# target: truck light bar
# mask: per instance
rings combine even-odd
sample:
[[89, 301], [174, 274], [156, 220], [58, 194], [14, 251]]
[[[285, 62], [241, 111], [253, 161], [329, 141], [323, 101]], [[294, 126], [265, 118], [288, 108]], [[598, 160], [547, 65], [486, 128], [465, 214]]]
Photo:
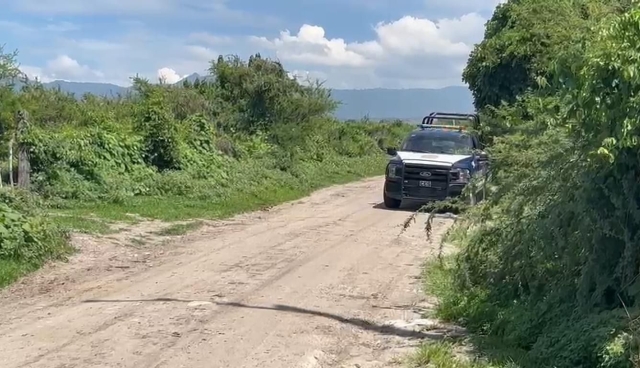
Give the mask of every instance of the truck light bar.
[[477, 128], [480, 122], [478, 114], [445, 113], [447, 112], [433, 112], [423, 118], [421, 125], [434, 125], [433, 123], [438, 120], [447, 120], [451, 121], [453, 127], [458, 126], [471, 125]]
[[464, 126], [446, 125], [425, 124], [418, 124], [417, 126], [422, 129], [438, 129], [453, 130], [461, 132], [462, 131], [466, 131], [468, 127]]

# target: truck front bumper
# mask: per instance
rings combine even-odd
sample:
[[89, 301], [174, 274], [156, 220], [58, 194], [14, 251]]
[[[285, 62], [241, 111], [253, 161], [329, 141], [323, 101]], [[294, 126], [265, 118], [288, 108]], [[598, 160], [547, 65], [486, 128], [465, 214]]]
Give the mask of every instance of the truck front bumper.
[[424, 188], [418, 186], [417, 182], [400, 178], [390, 178], [388, 177], [385, 179], [384, 192], [386, 196], [394, 199], [401, 200], [430, 201], [436, 201], [443, 200], [447, 198], [452, 198], [459, 197], [462, 193], [467, 183], [450, 183], [445, 187]]

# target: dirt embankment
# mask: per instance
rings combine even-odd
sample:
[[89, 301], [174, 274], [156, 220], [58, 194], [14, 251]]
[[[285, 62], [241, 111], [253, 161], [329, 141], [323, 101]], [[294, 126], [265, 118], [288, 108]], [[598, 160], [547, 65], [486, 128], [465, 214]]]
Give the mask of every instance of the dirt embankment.
[[67, 263], [50, 266], [0, 294], [0, 368], [176, 367], [203, 368], [228, 367], [389, 367], [399, 363], [399, 357], [423, 338], [438, 338], [444, 330], [418, 331], [405, 323], [416, 319], [429, 302], [420, 292], [421, 265], [426, 257], [437, 252], [439, 240], [452, 220], [436, 218], [431, 242], [426, 241], [421, 226], [414, 226], [401, 234], [402, 225], [412, 212], [386, 210], [380, 204], [382, 178], [375, 179], [322, 190], [307, 198], [266, 211], [240, 216], [231, 220], [208, 224], [197, 232], [166, 244], [150, 241], [151, 245], [125, 246], [112, 242], [84, 237], [75, 239], [83, 251]]

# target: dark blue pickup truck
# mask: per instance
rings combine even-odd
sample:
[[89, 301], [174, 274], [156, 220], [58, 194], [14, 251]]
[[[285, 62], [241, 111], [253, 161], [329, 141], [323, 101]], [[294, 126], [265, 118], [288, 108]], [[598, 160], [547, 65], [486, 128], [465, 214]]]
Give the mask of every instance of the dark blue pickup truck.
[[[442, 200], [446, 198], [460, 196], [471, 177], [486, 170], [488, 162], [487, 154], [483, 151], [477, 136], [469, 130], [469, 122], [474, 128], [479, 125], [479, 117], [473, 114], [432, 113], [424, 118], [418, 129], [410, 133], [399, 148], [388, 148], [387, 153], [392, 157], [387, 165], [383, 197], [385, 206], [389, 208], [399, 208], [404, 200], [421, 201], [425, 202]], [[443, 122], [447, 124], [433, 124]]]

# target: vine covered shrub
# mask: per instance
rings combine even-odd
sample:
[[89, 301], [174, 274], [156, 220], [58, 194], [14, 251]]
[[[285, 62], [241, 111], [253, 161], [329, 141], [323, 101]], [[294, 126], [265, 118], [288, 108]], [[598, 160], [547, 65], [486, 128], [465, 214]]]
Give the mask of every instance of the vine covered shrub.
[[[198, 81], [181, 85], [155, 85], [140, 79], [134, 79], [133, 94], [110, 99], [88, 95], [80, 99], [74, 99], [58, 91], [47, 90], [36, 84], [29, 84], [12, 97], [16, 106], [23, 106], [31, 115], [31, 127], [26, 139], [30, 147], [34, 191], [51, 200], [98, 201], [125, 203], [131, 198], [145, 196], [180, 196], [215, 199], [236, 188], [248, 188], [263, 178], [273, 185], [291, 182], [291, 175], [299, 179], [309, 168], [325, 164], [330, 167], [346, 158], [357, 160], [368, 158], [376, 170], [382, 169], [385, 145], [397, 144], [411, 128], [406, 124], [342, 123], [329, 116], [336, 106], [327, 90], [318, 85], [304, 85], [289, 77], [279, 63], [256, 55], [245, 62], [236, 57], [220, 58], [212, 62], [210, 71], [214, 81]], [[47, 101], [47, 109], [41, 109], [43, 99]], [[360, 168], [372, 173], [372, 167]], [[286, 174], [272, 173], [273, 169]]]
[[18, 193], [4, 189], [0, 193], [0, 288], [12, 282], [18, 277], [41, 266], [46, 261], [63, 257], [71, 251], [67, 243], [67, 234], [48, 220], [34, 205], [38, 205], [38, 200], [28, 193]]
[[[490, 199], [467, 215], [466, 235], [458, 240], [462, 248], [454, 264], [447, 268], [452, 292], [444, 292], [439, 310], [442, 317], [461, 321], [478, 333], [497, 338], [501, 345], [524, 353], [520, 365], [530, 367], [638, 367], [637, 318], [640, 313], [640, 139], [640, 10], [635, 6], [600, 18], [590, 31], [575, 38], [582, 39], [574, 48], [555, 55], [557, 59], [545, 66], [554, 73], [549, 80], [541, 79], [537, 89], [525, 88], [512, 103], [487, 111], [492, 136], [492, 182], [498, 189]], [[518, 2], [510, 2], [513, 11], [522, 11]]]
[[115, 193], [126, 196], [145, 194], [148, 189], [144, 187], [145, 178], [150, 180], [155, 170], [146, 166], [143, 159], [144, 145], [142, 137], [124, 131], [118, 132], [116, 127], [103, 125], [79, 129], [65, 127], [54, 129], [35, 128], [31, 130], [28, 139], [31, 149], [30, 161], [32, 166], [34, 190], [46, 196], [67, 199], [104, 199]]

